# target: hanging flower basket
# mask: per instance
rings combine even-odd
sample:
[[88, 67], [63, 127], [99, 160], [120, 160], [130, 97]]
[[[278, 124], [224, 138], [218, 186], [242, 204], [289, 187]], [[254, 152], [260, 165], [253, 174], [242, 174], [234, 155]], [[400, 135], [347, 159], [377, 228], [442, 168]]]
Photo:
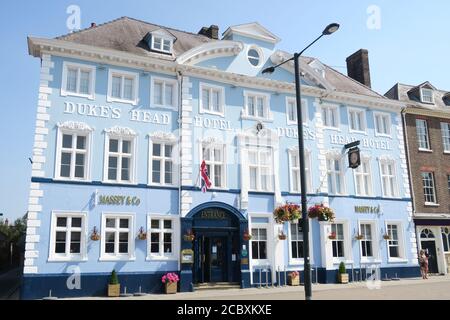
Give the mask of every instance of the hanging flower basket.
[[337, 238], [336, 233], [335, 232], [331, 232], [328, 237], [329, 239], [334, 240]]
[[139, 232], [137, 238], [140, 240], [146, 240], [147, 238], [147, 234], [148, 233], [144, 232], [144, 228], [142, 226], [139, 230]]
[[186, 234], [184, 236], [184, 240], [188, 242], [193, 242], [195, 240], [195, 236], [193, 232], [191, 231], [193, 230], [188, 230]]
[[320, 221], [324, 221], [333, 222], [335, 218], [335, 215], [332, 209], [322, 204], [317, 204], [317, 205], [310, 207], [308, 211], [308, 217], [312, 219], [317, 218], [319, 222]]
[[358, 233], [355, 237], [356, 240], [361, 240], [365, 237], [363, 235], [359, 234]]
[[250, 241], [252, 239], [252, 235], [248, 232], [248, 230], [244, 232], [243, 235], [243, 240], [246, 241]]
[[297, 224], [299, 219], [301, 219], [301, 213], [300, 206], [295, 204], [285, 204], [287, 205], [280, 206], [275, 209], [273, 213], [274, 217], [274, 219], [278, 224], [282, 224], [285, 222], [293, 222], [297, 219]]
[[96, 227], [95, 226], [92, 232], [91, 237], [90, 237], [92, 241], [99, 241], [100, 239], [100, 234], [98, 232]]
[[386, 234], [384, 234], [383, 237], [385, 240], [390, 240], [391, 239], [390, 235]]
[[278, 236], [279, 240], [285, 240], [287, 239], [287, 235], [282, 231], [281, 231]]

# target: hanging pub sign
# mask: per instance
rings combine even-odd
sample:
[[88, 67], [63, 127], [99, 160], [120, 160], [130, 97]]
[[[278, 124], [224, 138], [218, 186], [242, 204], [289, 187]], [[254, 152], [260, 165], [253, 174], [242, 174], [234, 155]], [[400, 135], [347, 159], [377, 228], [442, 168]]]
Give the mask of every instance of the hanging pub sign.
[[349, 163], [349, 167], [353, 169], [355, 169], [359, 167], [361, 165], [360, 150], [358, 147], [353, 147], [355, 148], [351, 148], [348, 153]]

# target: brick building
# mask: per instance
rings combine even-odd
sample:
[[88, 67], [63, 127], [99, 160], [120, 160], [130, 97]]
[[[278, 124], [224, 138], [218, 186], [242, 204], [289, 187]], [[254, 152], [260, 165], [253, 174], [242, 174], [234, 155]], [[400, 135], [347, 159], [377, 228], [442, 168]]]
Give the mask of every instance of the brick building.
[[402, 113], [404, 121], [411, 187], [413, 198], [413, 208], [419, 249], [426, 249], [431, 256], [429, 267], [431, 273], [450, 273], [450, 240], [449, 236], [450, 228], [450, 99], [450, 93], [436, 89], [429, 81], [416, 86], [397, 84], [386, 93], [386, 97], [404, 102], [405, 108]]

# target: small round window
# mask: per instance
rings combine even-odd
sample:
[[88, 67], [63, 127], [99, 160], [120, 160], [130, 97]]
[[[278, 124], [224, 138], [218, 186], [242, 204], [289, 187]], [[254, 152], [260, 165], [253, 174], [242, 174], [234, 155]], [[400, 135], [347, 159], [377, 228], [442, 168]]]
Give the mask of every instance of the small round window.
[[260, 62], [260, 53], [255, 49], [250, 49], [248, 52], [248, 59], [251, 65], [252, 64], [254, 66], [258, 66]]

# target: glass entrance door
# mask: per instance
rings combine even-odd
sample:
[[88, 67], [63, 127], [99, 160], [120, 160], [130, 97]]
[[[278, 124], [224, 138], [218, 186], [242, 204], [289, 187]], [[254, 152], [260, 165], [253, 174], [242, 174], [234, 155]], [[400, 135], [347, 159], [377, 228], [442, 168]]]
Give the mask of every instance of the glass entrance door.
[[225, 282], [227, 277], [227, 239], [223, 237], [210, 237], [209, 240], [209, 262], [208, 260], [210, 271], [210, 282]]

